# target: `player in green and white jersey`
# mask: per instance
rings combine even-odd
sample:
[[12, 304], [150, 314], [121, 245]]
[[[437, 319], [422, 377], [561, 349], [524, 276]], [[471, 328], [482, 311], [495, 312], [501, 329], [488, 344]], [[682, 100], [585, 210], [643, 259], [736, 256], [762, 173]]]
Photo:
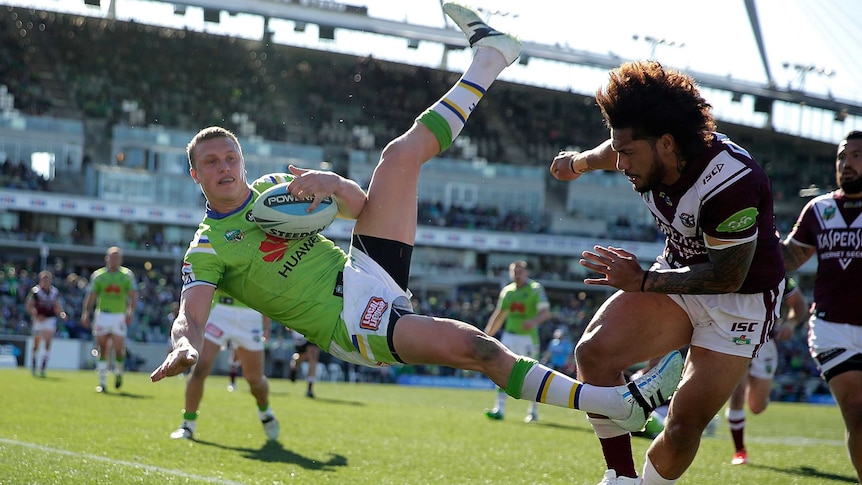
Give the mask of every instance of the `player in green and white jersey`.
[[[197, 362], [214, 292], [218, 287], [267, 316], [299, 332], [323, 350], [344, 361], [369, 366], [404, 364], [440, 365], [481, 372], [514, 397], [612, 416], [627, 427], [642, 428], [653, 402], [671, 394], [680, 380], [682, 363], [678, 352], [672, 352], [643, 380], [628, 386], [600, 387], [585, 385], [512, 351], [468, 322], [414, 314], [407, 285], [416, 230], [418, 179], [422, 165], [450, 146], [474, 108], [500, 73], [520, 55], [520, 41], [487, 26], [475, 11], [449, 2], [442, 7], [465, 34], [474, 50], [471, 65], [449, 92], [418, 117], [412, 127], [385, 146], [366, 193], [355, 182], [333, 173], [290, 166], [289, 192], [298, 198], [335, 198], [340, 217], [356, 219], [349, 255], [322, 235], [296, 240], [286, 240], [267, 235], [253, 222], [252, 205], [267, 179], [248, 186], [241, 146], [233, 133], [214, 126], [198, 132], [187, 147], [191, 174], [207, 198], [207, 212], [184, 258], [182, 273], [184, 282], [178, 315], [172, 327], [172, 350], [151, 376], [153, 382], [180, 373]], [[283, 176], [274, 176], [270, 184]]]
[[106, 380], [111, 350], [113, 350], [114, 362], [115, 388], [119, 389], [122, 385], [126, 350], [125, 344], [128, 325], [132, 323], [138, 294], [138, 287], [134, 273], [129, 268], [122, 266], [122, 251], [118, 246], [112, 246], [107, 249], [105, 258], [106, 266], [98, 269], [91, 275], [88, 292], [84, 300], [80, 323], [86, 328], [90, 327], [90, 314], [95, 306], [95, 313], [93, 317], [92, 331], [97, 342], [99, 354], [97, 365], [99, 380], [96, 392], [107, 392]]
[[[510, 264], [508, 269], [511, 282], [503, 287], [499, 294], [496, 307], [488, 319], [485, 330], [488, 335], [495, 335], [502, 327], [503, 331], [501, 342], [513, 352], [533, 358], [538, 358], [540, 353], [539, 326], [550, 318], [550, 305], [543, 286], [538, 282], [529, 278], [529, 271], [526, 261], [515, 261]], [[484, 412], [489, 419], [501, 420], [504, 416], [506, 402], [508, 397], [504, 389], [498, 388], [495, 407]], [[538, 407], [536, 402], [531, 403], [524, 421], [529, 423], [538, 421]]]

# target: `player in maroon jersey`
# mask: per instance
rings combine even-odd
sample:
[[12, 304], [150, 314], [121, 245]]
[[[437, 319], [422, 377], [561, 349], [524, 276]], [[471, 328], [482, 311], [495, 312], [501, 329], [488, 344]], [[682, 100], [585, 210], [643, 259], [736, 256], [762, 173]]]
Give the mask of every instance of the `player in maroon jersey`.
[[773, 199], [769, 177], [744, 149], [716, 131], [710, 105], [701, 96], [694, 79], [653, 61], [627, 62], [610, 72], [608, 84], [597, 92], [596, 99], [611, 135], [609, 140], [583, 153], [561, 152], [549, 168], [556, 178], [570, 181], [595, 168], [622, 172], [641, 196], [667, 239], [665, 249], [645, 271], [633, 253], [617, 247], [595, 246], [593, 251], [584, 251], [581, 264], [597, 275], [583, 280], [587, 284], [611, 286], [619, 289], [597, 312], [577, 345], [576, 354], [579, 377], [586, 382], [602, 386], [624, 383], [623, 371], [631, 366], [690, 344], [683, 380], [671, 403], [666, 425], [647, 451], [641, 482], [632, 459], [631, 435], [619, 421], [591, 413], [589, 418], [601, 444], [608, 470], [601, 484], [673, 484], [693, 462], [703, 430], [728, 399], [774, 326], [784, 284], [784, 270], [773, 218]]
[[836, 161], [836, 178], [838, 189], [813, 199], [803, 208], [791, 232], [782, 245], [786, 269], [795, 270], [816, 253], [818, 262], [814, 291], [814, 314], [809, 323], [809, 349], [840, 408], [845, 422], [848, 450], [859, 480], [862, 481], [862, 313], [857, 306], [862, 299], [862, 131], [851, 131], [838, 145]]
[[[31, 318], [33, 343], [31, 361], [31, 370], [34, 376], [37, 372], [37, 362], [39, 375], [44, 378], [50, 354], [51, 343], [57, 329], [57, 317], [65, 320], [67, 315], [63, 308], [59, 291], [53, 284], [53, 273], [45, 270], [39, 273], [39, 283], [31, 289], [27, 296], [25, 304], [26, 310]], [[40, 346], [44, 340], [44, 351], [40, 358], [39, 354]]]

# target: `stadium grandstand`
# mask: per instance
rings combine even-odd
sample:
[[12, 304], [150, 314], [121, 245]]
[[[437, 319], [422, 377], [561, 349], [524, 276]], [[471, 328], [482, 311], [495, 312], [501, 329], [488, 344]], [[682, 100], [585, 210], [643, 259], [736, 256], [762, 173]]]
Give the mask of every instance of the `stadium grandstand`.
[[[117, 18], [111, 7], [81, 14], [0, 4], [0, 261], [4, 270], [0, 278], [4, 312], [0, 317], [0, 333], [25, 332], [22, 294], [40, 269], [51, 268], [61, 278], [72, 313], [68, 336], [76, 336], [75, 321], [87, 275], [102, 264], [105, 246], [123, 246], [125, 261], [142, 279], [142, 300], [130, 338], [147, 341], [166, 341], [172, 303], [178, 300], [180, 260], [201, 216], [204, 200], [189, 177], [184, 145], [200, 127], [217, 124], [235, 131], [242, 142], [250, 177], [285, 170], [288, 164], [333, 170], [367, 184], [383, 143], [399, 133], [457, 77], [443, 65], [425, 66], [384, 60], [378, 57], [274, 42], [266, 27], [252, 39]], [[547, 325], [547, 340], [555, 326], [567, 326], [576, 336], [607, 293], [581, 284], [584, 274], [576, 258], [598, 241], [631, 249], [646, 262], [662, 248], [648, 213], [623, 177], [591, 172], [577, 186], [552, 180], [546, 168], [560, 148], [588, 148], [608, 135], [591, 95], [503, 80], [499, 82], [454, 146], [424, 169], [420, 187], [420, 221], [411, 287], [424, 311], [484, 324], [511, 259], [527, 259], [552, 299], [555, 325]], [[786, 234], [807, 198], [833, 187], [834, 131], [809, 137], [778, 127], [777, 112], [790, 105], [786, 118], [819, 111], [842, 134], [862, 117], [862, 105], [799, 91], [693, 73], [703, 86], [729, 100], [744, 96], [756, 103], [751, 119], [723, 119], [719, 113], [719, 129], [747, 148], [769, 173], [775, 186], [777, 229]], [[171, 1], [178, 16], [187, 8], [203, 8], [210, 22], [240, 12], [291, 21], [295, 30], [318, 24], [322, 40], [340, 28], [402, 38], [410, 46], [418, 42], [442, 44], [452, 51], [464, 49], [454, 31], [371, 18], [362, 7], [331, 2], [241, 1]], [[522, 63], [543, 60], [606, 69], [619, 65], [620, 60], [526, 41]], [[806, 366], [804, 346], [783, 352], [789, 367], [809, 378], [817, 370]], [[340, 219], [324, 233], [340, 244], [346, 244], [352, 227]], [[813, 269], [809, 264], [800, 271], [801, 288], [810, 290]], [[114, 4], [117, 0], [85, 0], [87, 5]]]

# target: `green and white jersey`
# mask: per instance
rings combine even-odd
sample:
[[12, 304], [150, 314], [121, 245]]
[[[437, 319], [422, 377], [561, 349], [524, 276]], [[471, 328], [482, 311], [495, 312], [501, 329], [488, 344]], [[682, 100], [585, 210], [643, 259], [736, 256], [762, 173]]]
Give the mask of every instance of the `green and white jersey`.
[[93, 272], [90, 280], [89, 291], [94, 293], [97, 297], [96, 309], [101, 312], [108, 313], [124, 313], [126, 310], [129, 293], [138, 289], [136, 280], [133, 271], [128, 268], [120, 266], [117, 271], [111, 272], [105, 267], [100, 268]]
[[214, 286], [270, 318], [300, 332], [324, 350], [328, 350], [343, 307], [341, 292], [341, 274], [348, 256], [331, 241], [319, 234], [297, 240], [284, 240], [264, 233], [254, 222], [250, 212], [258, 193], [253, 189], [245, 204], [233, 213], [221, 214], [208, 209], [185, 255], [182, 268], [183, 290], [202, 284]]
[[550, 307], [543, 285], [529, 278], [526, 284], [519, 289], [514, 281], [505, 286], [501, 291], [499, 297], [499, 305], [501, 309], [509, 312], [503, 327], [504, 331], [512, 334], [533, 336], [535, 341], [538, 342], [538, 326], [526, 331], [523, 327], [524, 322], [535, 317], [541, 309]]

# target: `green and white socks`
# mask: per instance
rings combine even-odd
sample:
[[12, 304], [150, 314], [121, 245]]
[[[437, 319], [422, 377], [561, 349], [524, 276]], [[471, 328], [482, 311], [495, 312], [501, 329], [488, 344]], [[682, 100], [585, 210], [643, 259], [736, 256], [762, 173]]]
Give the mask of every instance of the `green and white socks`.
[[486, 91], [507, 65], [502, 55], [494, 49], [485, 47], [477, 49], [470, 66], [455, 86], [433, 105], [418, 117], [417, 121], [426, 126], [436, 137], [440, 145], [440, 153], [451, 147], [452, 142], [460, 133], [470, 115], [484, 95]]

